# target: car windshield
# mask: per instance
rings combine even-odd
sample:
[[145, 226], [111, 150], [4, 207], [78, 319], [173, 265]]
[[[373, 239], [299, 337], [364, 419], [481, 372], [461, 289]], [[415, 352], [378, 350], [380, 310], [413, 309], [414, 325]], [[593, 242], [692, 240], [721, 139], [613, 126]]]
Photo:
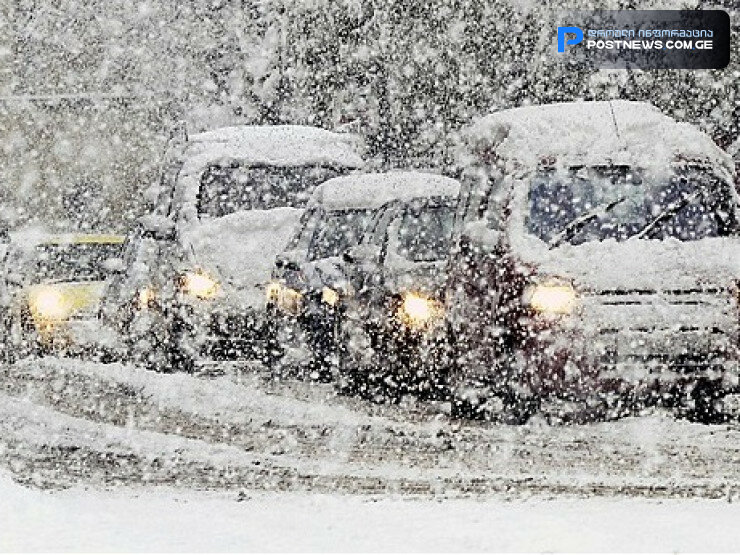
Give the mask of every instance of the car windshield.
[[454, 207], [447, 205], [429, 207], [414, 207], [406, 211], [401, 219], [398, 234], [398, 254], [410, 261], [419, 262], [440, 260], [447, 257], [449, 251], [454, 215]]
[[108, 272], [105, 267], [105, 262], [110, 259], [122, 257], [123, 244], [104, 244], [94, 243], [76, 244], [47, 244], [37, 246], [33, 263], [33, 278], [35, 282], [48, 281], [101, 281], [106, 279]]
[[247, 210], [263, 210], [284, 207], [304, 207], [311, 193], [316, 186], [331, 178], [338, 176], [341, 172], [334, 168], [315, 166], [288, 167], [252, 166], [237, 165], [226, 167], [213, 165], [209, 167], [202, 175], [198, 199], [198, 212], [200, 216], [213, 217], [221, 217], [235, 212]]
[[315, 260], [329, 257], [338, 256], [347, 249], [359, 243], [373, 214], [373, 210], [367, 209], [359, 210], [334, 211], [326, 214], [312, 236], [309, 248], [309, 255], [311, 260]]
[[642, 234], [647, 227], [650, 232], [644, 238], [658, 239], [673, 238], [683, 241], [730, 235], [737, 230], [736, 214], [729, 185], [698, 168], [677, 172], [662, 179], [650, 180], [625, 167], [579, 167], [561, 171], [549, 170], [539, 172], [531, 182], [528, 199], [529, 207], [526, 219], [526, 229], [547, 243], [567, 242], [574, 244], [610, 239], [623, 240]]

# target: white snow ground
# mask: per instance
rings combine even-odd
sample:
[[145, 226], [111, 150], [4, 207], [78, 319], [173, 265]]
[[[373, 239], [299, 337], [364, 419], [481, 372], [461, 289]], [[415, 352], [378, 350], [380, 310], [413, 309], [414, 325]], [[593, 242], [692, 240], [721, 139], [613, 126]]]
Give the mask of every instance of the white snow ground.
[[740, 426], [700, 426], [659, 414], [582, 426], [560, 426], [537, 422], [521, 427], [453, 422], [422, 405], [382, 407], [334, 395], [330, 386], [300, 382], [273, 382], [258, 368], [217, 367], [209, 376], [161, 375], [130, 366], [47, 358], [0, 368], [0, 550], [8, 550], [492, 550], [733, 550], [740, 544], [740, 508]]
[[355, 496], [278, 493], [250, 495], [238, 502], [237, 494], [232, 495], [165, 490], [104, 492], [72, 490], [52, 493], [25, 489], [0, 473], [0, 551], [167, 551], [171, 550], [206, 551], [370, 551], [375, 550], [430, 551], [465, 550], [588, 551], [610, 550], [629, 551], [734, 551], [740, 543], [740, 505], [720, 500], [682, 500], [656, 501], [629, 499], [535, 500], [506, 502], [501, 500], [406, 500], [398, 498], [370, 499]]

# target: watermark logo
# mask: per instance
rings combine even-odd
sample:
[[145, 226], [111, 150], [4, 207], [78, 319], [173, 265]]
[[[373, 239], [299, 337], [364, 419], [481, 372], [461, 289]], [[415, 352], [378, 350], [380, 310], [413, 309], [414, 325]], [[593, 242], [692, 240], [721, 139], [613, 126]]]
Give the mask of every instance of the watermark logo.
[[629, 10], [620, 11], [597, 10], [588, 12], [570, 12], [562, 15], [562, 22], [568, 25], [557, 25], [557, 54], [595, 68], [626, 69], [721, 69], [727, 66], [730, 56], [730, 22], [728, 13], [721, 10]]
[[[558, 36], [558, 52], [561, 53], [565, 52], [565, 45], [575, 45], [581, 43], [584, 37], [583, 32], [579, 27], [566, 26], [557, 28]], [[576, 36], [573, 38], [567, 38], [568, 34]]]

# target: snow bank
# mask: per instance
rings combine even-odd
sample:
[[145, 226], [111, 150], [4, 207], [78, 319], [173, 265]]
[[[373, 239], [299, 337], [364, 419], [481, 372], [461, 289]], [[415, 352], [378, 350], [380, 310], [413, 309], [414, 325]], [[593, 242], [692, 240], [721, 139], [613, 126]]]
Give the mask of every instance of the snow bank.
[[433, 196], [443, 196], [456, 197], [459, 192], [459, 182], [444, 176], [421, 172], [388, 172], [342, 176], [331, 179], [318, 187], [312, 196], [310, 206], [320, 205], [328, 209], [377, 208], [388, 202], [395, 200], [407, 201], [412, 199]]
[[[42, 372], [50, 372], [50, 377], [56, 374], [83, 375], [95, 380], [105, 380], [135, 388], [161, 408], [166, 408], [243, 425], [246, 421], [263, 419], [290, 425], [322, 426], [335, 425], [354, 429], [359, 426], [372, 425], [383, 427], [395, 427], [410, 430], [413, 426], [406, 426], [382, 417], [368, 417], [342, 407], [269, 394], [260, 389], [257, 384], [250, 386], [249, 379], [257, 381], [256, 376], [245, 376], [243, 385], [235, 383], [228, 378], [207, 380], [185, 374], [159, 374], [138, 367], [116, 363], [104, 364], [68, 359], [47, 357], [41, 360], [28, 359], [17, 363], [16, 368], [33, 375]], [[436, 428], [430, 427], [430, 432]]]
[[27, 490], [0, 473], [0, 551], [440, 551], [732, 551], [740, 543], [739, 506], [721, 501], [572, 500], [515, 502], [462, 500], [444, 501], [388, 499], [367, 501], [355, 497], [299, 494], [261, 494], [246, 496], [196, 493], [173, 490], [130, 490], [113, 493], [74, 490], [50, 494]]

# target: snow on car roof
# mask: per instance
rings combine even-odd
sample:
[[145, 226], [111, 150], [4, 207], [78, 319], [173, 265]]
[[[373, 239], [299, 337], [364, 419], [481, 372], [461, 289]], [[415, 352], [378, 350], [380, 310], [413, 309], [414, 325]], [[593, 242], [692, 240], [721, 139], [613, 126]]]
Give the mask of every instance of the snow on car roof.
[[357, 150], [356, 136], [349, 134], [341, 134], [314, 127], [293, 125], [274, 126], [242, 126], [226, 127], [190, 136], [184, 156], [185, 160], [179, 173], [180, 195], [186, 206], [183, 210], [195, 212], [194, 204], [203, 172], [211, 165], [238, 162], [245, 164], [290, 167], [316, 165], [353, 169], [361, 168], [364, 163]]
[[574, 102], [516, 108], [502, 111], [481, 118], [464, 132], [464, 139], [479, 155], [493, 149], [497, 156], [518, 161], [526, 165], [538, 163], [542, 158], [554, 158], [556, 163], [579, 164], [598, 164], [609, 163], [633, 165], [640, 167], [664, 167], [680, 158], [705, 161], [719, 165], [732, 172], [732, 160], [707, 135], [691, 124], [677, 122], [648, 103], [618, 100], [608, 101]]
[[365, 165], [357, 150], [354, 136], [337, 133], [314, 127], [294, 125], [281, 125], [277, 126], [239, 126], [227, 127], [192, 135], [189, 140], [187, 158], [196, 158], [206, 165], [222, 160], [227, 161], [235, 160], [256, 165], [295, 166], [312, 164], [353, 168], [359, 168]]
[[390, 201], [397, 200], [409, 200], [414, 198], [434, 196], [458, 196], [460, 184], [457, 180], [436, 174], [411, 171], [398, 171], [396, 172], [360, 174], [333, 178], [327, 181], [315, 190], [310, 201], [311, 206], [321, 205], [328, 209], [377, 208]]

